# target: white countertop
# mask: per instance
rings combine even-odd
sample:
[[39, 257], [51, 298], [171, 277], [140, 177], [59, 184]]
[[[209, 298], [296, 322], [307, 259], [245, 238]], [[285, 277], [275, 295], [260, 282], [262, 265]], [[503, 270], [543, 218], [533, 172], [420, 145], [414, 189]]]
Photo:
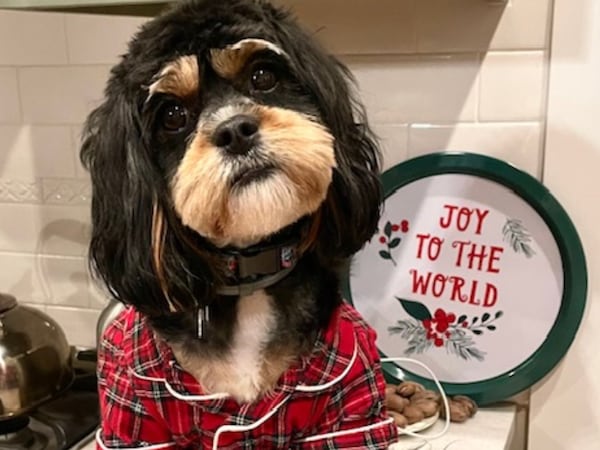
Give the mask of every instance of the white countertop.
[[[447, 434], [430, 442], [431, 448], [424, 444], [423, 440], [406, 436], [401, 438], [399, 444], [393, 445], [393, 450], [474, 450], [505, 450], [509, 448], [515, 425], [516, 409], [513, 405], [490, 408], [481, 408], [473, 418], [462, 424], [451, 424]], [[442, 430], [444, 423], [440, 418], [434, 426], [423, 432], [424, 440]], [[78, 450], [95, 450], [95, 443], [92, 440]]]
[[430, 428], [422, 432], [423, 439], [406, 436], [400, 438], [399, 444], [393, 445], [392, 450], [479, 450], [483, 449], [490, 450], [507, 450], [511, 443], [515, 426], [516, 406], [489, 407], [481, 408], [474, 417], [461, 424], [451, 423], [447, 433], [443, 436], [430, 441], [431, 448], [425, 442], [428, 436], [432, 436], [438, 433], [443, 429], [444, 421], [440, 419]]

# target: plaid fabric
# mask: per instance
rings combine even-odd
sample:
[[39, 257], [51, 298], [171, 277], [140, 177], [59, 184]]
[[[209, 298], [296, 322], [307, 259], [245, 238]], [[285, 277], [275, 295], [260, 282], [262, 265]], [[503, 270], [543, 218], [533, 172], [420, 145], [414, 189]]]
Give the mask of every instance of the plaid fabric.
[[190, 449], [292, 449], [296, 450], [329, 449], [385, 449], [397, 439], [397, 430], [383, 408], [385, 385], [375, 344], [376, 335], [351, 306], [343, 304], [335, 313], [328, 328], [320, 336], [311, 355], [284, 373], [274, 393], [250, 404], [239, 404], [232, 399], [206, 395], [196, 381], [178, 366], [169, 347], [155, 337], [142, 316], [131, 308], [123, 312], [106, 331], [99, 354], [99, 384], [102, 418], [102, 428], [98, 435], [98, 449], [113, 448]]

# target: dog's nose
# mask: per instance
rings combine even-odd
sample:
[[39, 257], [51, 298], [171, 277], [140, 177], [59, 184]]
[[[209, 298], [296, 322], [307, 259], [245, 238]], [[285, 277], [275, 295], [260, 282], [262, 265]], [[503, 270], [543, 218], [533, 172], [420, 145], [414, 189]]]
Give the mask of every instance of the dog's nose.
[[230, 153], [237, 154], [244, 154], [248, 152], [255, 143], [259, 128], [259, 124], [257, 119], [248, 115], [237, 115], [220, 124], [215, 131], [213, 138], [213, 143], [218, 147]]

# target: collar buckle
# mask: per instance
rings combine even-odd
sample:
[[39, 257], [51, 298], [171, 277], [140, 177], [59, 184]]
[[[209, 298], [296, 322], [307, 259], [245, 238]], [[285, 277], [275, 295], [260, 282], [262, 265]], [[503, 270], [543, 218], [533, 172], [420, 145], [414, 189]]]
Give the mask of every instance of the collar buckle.
[[226, 273], [229, 283], [219, 289], [218, 292], [227, 295], [246, 295], [260, 289], [270, 286], [285, 277], [296, 265], [298, 261], [298, 249], [296, 241], [262, 248], [261, 247], [237, 251], [227, 251], [223, 256], [226, 267]]

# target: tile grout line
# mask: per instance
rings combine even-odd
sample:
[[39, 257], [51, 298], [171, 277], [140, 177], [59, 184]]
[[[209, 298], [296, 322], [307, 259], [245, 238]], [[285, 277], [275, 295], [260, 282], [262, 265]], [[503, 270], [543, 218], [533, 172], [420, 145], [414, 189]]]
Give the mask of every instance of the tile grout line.
[[25, 114], [24, 109], [24, 105], [22, 97], [22, 88], [21, 83], [20, 68], [19, 66], [15, 66], [16, 85], [17, 89], [17, 99], [19, 103], [19, 124], [21, 128], [24, 124], [24, 120]]

